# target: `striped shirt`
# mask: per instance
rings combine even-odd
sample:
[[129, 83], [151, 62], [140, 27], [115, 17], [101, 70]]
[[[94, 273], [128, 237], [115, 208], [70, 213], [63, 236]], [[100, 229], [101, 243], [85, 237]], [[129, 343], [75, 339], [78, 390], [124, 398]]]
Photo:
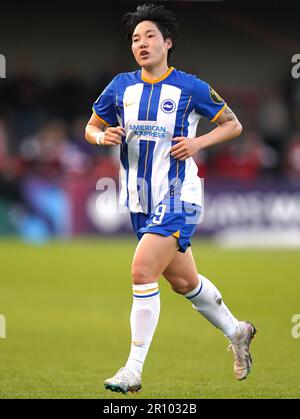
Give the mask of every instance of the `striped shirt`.
[[118, 74], [104, 90], [93, 105], [93, 111], [105, 125], [114, 126], [120, 125], [124, 128], [126, 135], [122, 140], [122, 144], [120, 148], [120, 179], [121, 185], [120, 204], [129, 207], [131, 212], [141, 212], [147, 214], [163, 200], [173, 196], [177, 197], [181, 201], [202, 205], [202, 188], [200, 179], [197, 174], [197, 167], [192, 157], [181, 162], [170, 155], [170, 148], [177, 143], [171, 140], [179, 136], [187, 137], [192, 140], [196, 135], [196, 131], [199, 119], [203, 116], [214, 122], [226, 107], [225, 103], [209, 85], [195, 76], [170, 67], [166, 74], [153, 82], [142, 77], [141, 70]]

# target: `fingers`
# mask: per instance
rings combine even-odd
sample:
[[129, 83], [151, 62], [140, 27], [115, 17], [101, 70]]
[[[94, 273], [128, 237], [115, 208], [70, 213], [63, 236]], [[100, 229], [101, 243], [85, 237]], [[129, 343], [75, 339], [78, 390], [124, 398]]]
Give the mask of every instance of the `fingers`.
[[117, 142], [117, 140], [108, 140], [104, 138], [103, 143], [104, 146], [115, 146], [121, 144], [121, 142]]
[[176, 141], [178, 143], [171, 147], [170, 152], [173, 158], [177, 159], [178, 160], [186, 160], [189, 156], [189, 154], [187, 144], [187, 143], [183, 141], [186, 140], [186, 137], [176, 137], [172, 139], [172, 141]]
[[172, 141], [177, 141], [178, 142], [183, 141], [187, 138], [185, 137], [181, 137], [183, 136], [179, 137], [172, 138]]
[[122, 136], [125, 136], [126, 134], [124, 128], [120, 126], [116, 126], [118, 127], [113, 127], [110, 129], [115, 130], [115, 132]]
[[180, 161], [188, 159], [189, 157], [190, 156], [186, 155], [186, 153], [181, 153], [183, 154], [178, 155], [175, 157], [173, 157], [177, 160], [181, 160]]
[[180, 149], [182, 146], [183, 145], [182, 142], [183, 141], [187, 138], [183, 137], [176, 137], [172, 139], [172, 141], [176, 141], [178, 143], [171, 147], [171, 151], [170, 149], [172, 155], [173, 155], [172, 153], [176, 150]]
[[178, 144], [174, 146], [170, 150], [172, 157], [177, 158], [181, 154], [186, 154], [188, 150], [184, 144]]
[[103, 139], [103, 144], [106, 145], [115, 145], [122, 144], [122, 142], [121, 137], [126, 135], [124, 130], [122, 127], [118, 126], [119, 127], [110, 127], [106, 129], [104, 138]]
[[172, 154], [172, 157], [179, 160], [185, 159], [189, 157], [185, 151], [180, 151], [175, 154]]
[[105, 133], [104, 140], [104, 145], [107, 145], [108, 143], [112, 143], [116, 145], [120, 144], [122, 143], [121, 138], [121, 136], [117, 134], [111, 133]]
[[176, 160], [183, 161], [189, 158], [190, 157], [184, 154], [182, 154], [178, 156], [177, 155]]
[[173, 146], [172, 146], [170, 150], [171, 154], [177, 150], [181, 148], [182, 148], [182, 144], [180, 143], [179, 143], [175, 145]]

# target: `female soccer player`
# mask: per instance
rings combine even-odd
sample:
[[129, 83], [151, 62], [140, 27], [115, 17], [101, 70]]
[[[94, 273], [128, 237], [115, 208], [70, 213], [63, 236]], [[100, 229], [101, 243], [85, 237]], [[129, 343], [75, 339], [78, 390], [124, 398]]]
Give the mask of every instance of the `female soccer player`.
[[[206, 83], [196, 77], [169, 66], [169, 58], [175, 47], [177, 24], [173, 14], [162, 6], [144, 4], [131, 13], [126, 13], [123, 18], [123, 27], [131, 42], [132, 53], [141, 70], [117, 75], [105, 89], [93, 105], [93, 113], [86, 127], [86, 138], [89, 143], [109, 147], [120, 145], [121, 173], [121, 188], [120, 202], [129, 207], [133, 228], [139, 240], [132, 264], [133, 303], [130, 320], [132, 340], [130, 353], [126, 365], [104, 383], [106, 389], [119, 392], [138, 391], [141, 387], [142, 369], [158, 322], [160, 307], [158, 280], [161, 275], [169, 282], [173, 290], [192, 302], [192, 306], [228, 338], [234, 357], [234, 373], [238, 380], [244, 380], [250, 371], [251, 361], [249, 347], [256, 330], [251, 323], [237, 320], [225, 305], [217, 288], [203, 275], [198, 274], [190, 245], [190, 239], [194, 232], [202, 208], [202, 197], [201, 182], [197, 175], [197, 168], [192, 156], [203, 149], [234, 138], [241, 134], [242, 128], [234, 113], [215, 91]], [[198, 121], [202, 115], [219, 125], [209, 133], [195, 138]]]

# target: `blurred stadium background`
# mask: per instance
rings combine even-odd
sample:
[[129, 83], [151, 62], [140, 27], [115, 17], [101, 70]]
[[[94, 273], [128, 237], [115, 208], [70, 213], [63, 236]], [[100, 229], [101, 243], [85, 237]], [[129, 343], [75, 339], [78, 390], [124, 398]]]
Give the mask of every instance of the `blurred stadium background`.
[[[0, 313], [5, 314], [12, 330], [6, 345], [13, 345], [4, 355], [2, 397], [45, 396], [88, 397], [96, 395], [96, 386], [90, 394], [86, 383], [76, 390], [56, 389], [50, 371], [55, 363], [58, 374], [64, 366], [71, 374], [85, 358], [84, 369], [90, 370], [84, 354], [89, 348], [80, 346], [72, 363], [67, 348], [56, 364], [51, 352], [49, 364], [34, 348], [38, 334], [42, 333], [39, 352], [55, 351], [50, 335], [55, 340], [68, 338], [64, 347], [71, 349], [78, 338], [90, 339], [91, 335], [79, 313], [88, 319], [95, 334], [105, 327], [105, 334], [89, 344], [99, 348], [101, 338], [112, 351], [104, 371], [98, 368], [97, 377], [103, 378], [119, 365], [115, 362], [127, 352], [127, 341], [119, 355], [109, 334], [110, 326], [118, 334], [118, 325], [113, 326], [109, 314], [124, 316], [124, 330], [128, 331], [128, 321], [122, 310], [108, 304], [114, 283], [104, 285], [104, 274], [123, 281], [123, 295], [116, 297], [130, 308], [130, 296], [123, 300], [129, 288], [130, 262], [135, 244], [127, 215], [109, 210], [103, 213], [97, 204], [100, 192], [96, 190], [97, 181], [104, 176], [118, 180], [118, 157], [115, 151], [89, 145], [84, 138], [85, 125], [90, 116], [92, 103], [115, 74], [136, 69], [128, 42], [120, 31], [122, 13], [135, 8], [137, 2], [93, 2], [68, 6], [62, 3], [59, 9], [51, 3], [37, 8], [31, 3], [1, 6], [0, 51], [6, 58], [6, 78], [0, 79], [0, 244], [1, 274]], [[284, 330], [285, 339], [281, 349], [288, 357], [274, 359], [260, 347], [261, 360], [267, 362], [269, 372], [274, 362], [285, 366], [290, 375], [281, 377], [279, 370], [270, 389], [260, 376], [261, 387], [253, 383], [249, 391], [228, 390], [229, 383], [210, 383], [205, 392], [197, 387], [193, 393], [176, 391], [158, 394], [152, 386], [150, 396], [193, 397], [204, 396], [271, 397], [296, 397], [299, 391], [297, 371], [296, 342], [290, 337], [291, 317], [297, 310], [299, 268], [300, 224], [300, 80], [292, 77], [292, 57], [300, 51], [300, 37], [297, 13], [276, 1], [267, 4], [231, 5], [227, 2], [170, 1], [165, 4], [177, 14], [180, 27], [180, 36], [172, 63], [176, 68], [195, 74], [212, 85], [236, 113], [244, 128], [241, 138], [202, 153], [195, 158], [201, 175], [205, 180], [205, 217], [195, 236], [195, 254], [208, 273], [224, 278], [221, 267], [226, 266], [225, 287], [221, 278], [218, 284], [245, 315], [250, 315], [239, 299], [245, 298], [237, 278], [248, 270], [245, 287], [253, 316], [268, 329], [267, 341], [262, 341], [266, 348], [272, 349], [277, 335], [276, 325]], [[28, 377], [29, 371], [23, 366], [23, 356], [29, 348], [32, 352], [30, 362], [45, 366], [34, 384]], [[67, 324], [54, 322], [52, 302], [63, 318], [63, 309], [69, 313]], [[236, 248], [251, 247], [255, 249], [242, 254], [239, 249], [223, 254], [219, 245]], [[214, 350], [213, 332], [203, 324], [203, 335]], [[120, 267], [114, 266], [113, 250], [118, 250], [129, 258], [118, 256]], [[200, 120], [199, 133], [213, 128], [209, 122]], [[171, 314], [176, 317], [174, 296], [169, 299]], [[266, 293], [272, 288], [267, 308], [261, 293]], [[22, 337], [23, 343], [14, 345], [13, 332]], [[185, 308], [177, 324], [191, 316]], [[36, 320], [36, 315], [44, 306], [44, 319]], [[288, 290], [282, 291], [280, 284], [287, 277]], [[215, 265], [215, 258], [221, 260], [220, 273]], [[285, 306], [279, 310], [282, 296], [286, 296]], [[105, 321], [104, 327], [99, 321], [99, 309]], [[208, 381], [212, 379], [207, 370], [202, 372]], [[267, 247], [263, 257], [257, 247]], [[294, 383], [290, 389], [282, 384], [287, 381]], [[160, 366], [169, 363], [165, 354]], [[48, 390], [38, 392], [37, 383]], [[60, 382], [70, 378], [67, 372]], [[18, 379], [18, 365], [23, 371]]]

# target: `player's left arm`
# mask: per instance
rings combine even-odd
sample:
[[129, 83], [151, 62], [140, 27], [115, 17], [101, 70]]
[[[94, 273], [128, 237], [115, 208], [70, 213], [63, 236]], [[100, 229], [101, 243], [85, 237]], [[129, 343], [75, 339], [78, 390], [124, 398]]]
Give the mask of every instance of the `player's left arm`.
[[201, 150], [237, 137], [242, 133], [242, 126], [233, 111], [226, 105], [225, 109], [215, 121], [218, 126], [213, 130], [206, 134], [193, 139], [191, 139], [184, 137], [177, 137], [172, 140], [179, 142], [171, 148], [171, 155], [178, 160], [185, 160]]

